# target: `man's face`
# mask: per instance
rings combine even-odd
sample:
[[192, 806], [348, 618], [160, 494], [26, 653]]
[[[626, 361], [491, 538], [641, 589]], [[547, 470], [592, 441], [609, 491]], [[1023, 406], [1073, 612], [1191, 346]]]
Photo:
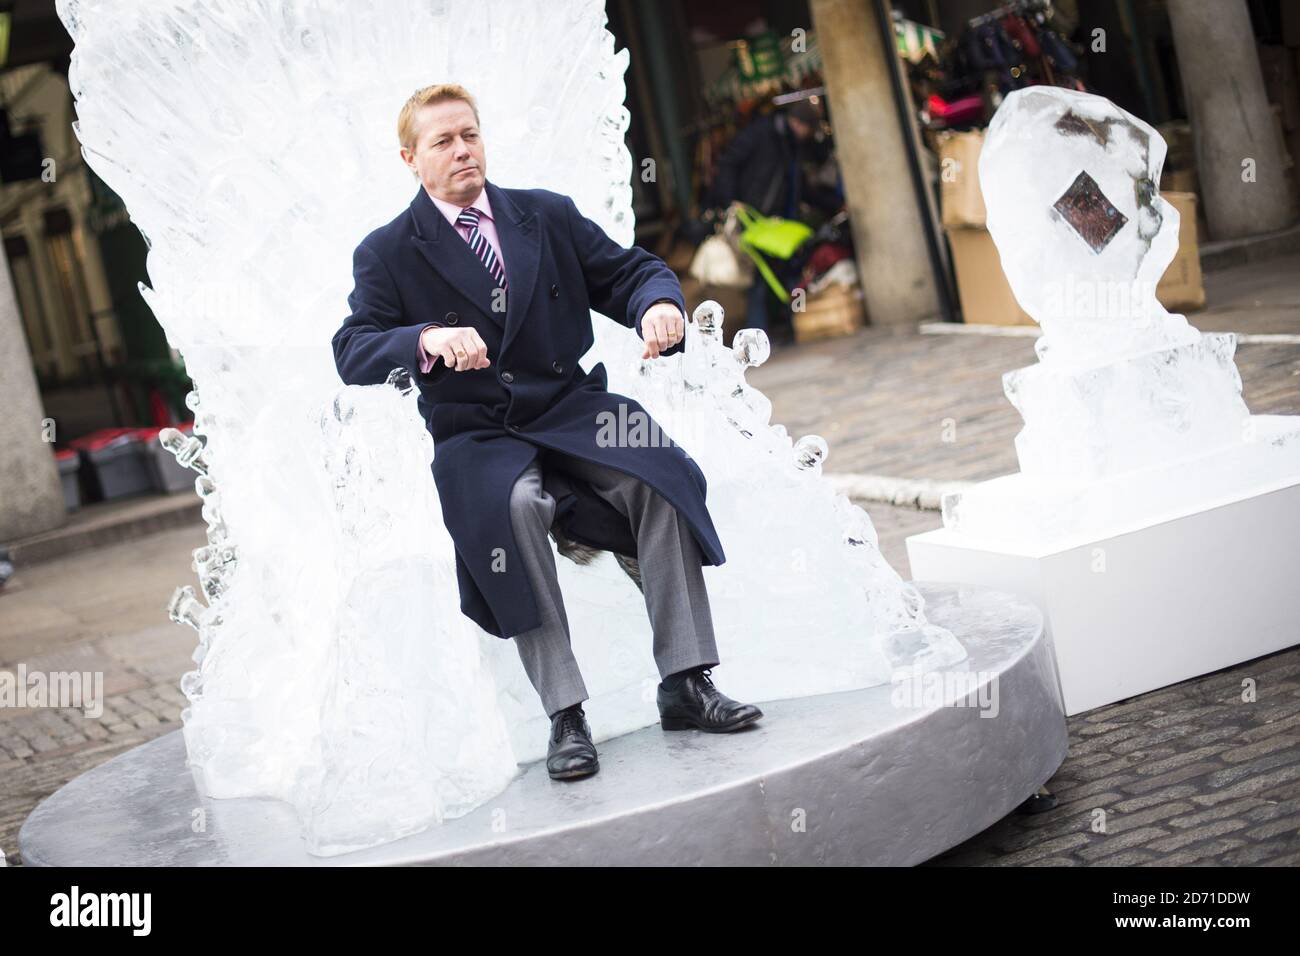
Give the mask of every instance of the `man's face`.
[[472, 108], [463, 100], [448, 100], [422, 107], [415, 116], [416, 136], [414, 150], [402, 146], [401, 157], [415, 173], [429, 192], [440, 199], [460, 205], [470, 205], [484, 187], [486, 171], [485, 147]]
[[813, 128], [796, 117], [790, 117], [788, 121], [791, 130], [799, 141], [804, 142], [808, 141], [811, 137], [813, 133]]

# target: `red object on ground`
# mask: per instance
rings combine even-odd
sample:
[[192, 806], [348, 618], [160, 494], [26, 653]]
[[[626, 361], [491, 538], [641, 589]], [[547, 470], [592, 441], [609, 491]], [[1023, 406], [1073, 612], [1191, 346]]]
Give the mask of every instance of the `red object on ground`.
[[81, 451], [98, 451], [110, 446], [136, 441], [135, 433], [136, 429], [127, 427], [100, 429], [68, 442], [69, 448]]
[[152, 417], [155, 426], [166, 427], [172, 418], [172, 412], [157, 386], [150, 388], [149, 399]]
[[823, 274], [839, 261], [851, 257], [852, 251], [847, 245], [838, 243], [823, 243], [815, 248], [806, 265], [804, 271], [811, 279]]

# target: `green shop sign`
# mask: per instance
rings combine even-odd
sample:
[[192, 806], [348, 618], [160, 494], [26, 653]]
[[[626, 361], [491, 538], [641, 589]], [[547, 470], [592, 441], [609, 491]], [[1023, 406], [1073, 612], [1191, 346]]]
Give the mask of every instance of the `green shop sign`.
[[745, 82], [773, 78], [781, 75], [785, 68], [784, 56], [779, 39], [776, 34], [769, 31], [735, 42], [732, 46], [733, 61], [740, 79]]

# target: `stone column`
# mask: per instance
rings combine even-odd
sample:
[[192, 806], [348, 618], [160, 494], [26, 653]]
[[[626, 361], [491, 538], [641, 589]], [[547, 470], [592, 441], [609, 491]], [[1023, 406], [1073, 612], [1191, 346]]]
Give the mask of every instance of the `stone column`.
[[[868, 318], [873, 325], [906, 325], [941, 315], [941, 305], [925, 237], [926, 224], [918, 207], [905, 141], [913, 131], [903, 128], [896, 108], [890, 71], [896, 68], [894, 48], [883, 48], [873, 0], [811, 0], [810, 5], [824, 66], [838, 158], [843, 178]], [[889, 37], [893, 35], [892, 23], [887, 25]]]
[[28, 243], [28, 255], [35, 284], [35, 292], [40, 298], [45, 315], [51, 317], [48, 326], [56, 371], [60, 379], [73, 377], [81, 373], [70, 332], [69, 325], [63, 318], [66, 308], [59, 285], [57, 273], [49, 255], [46, 243], [44, 220], [39, 202], [28, 202], [20, 211], [21, 233]]
[[1237, 238], [1279, 230], [1295, 223], [1295, 213], [1284, 176], [1282, 161], [1284, 147], [1267, 100], [1254, 36], [1245, 0], [1169, 0], [1168, 9], [1196, 152], [1198, 177], [1210, 235], [1215, 239]]
[[0, 417], [0, 543], [60, 526], [67, 520], [67, 514], [51, 444], [43, 439], [43, 408], [36, 382], [7, 259], [0, 252], [0, 407], [5, 411]]

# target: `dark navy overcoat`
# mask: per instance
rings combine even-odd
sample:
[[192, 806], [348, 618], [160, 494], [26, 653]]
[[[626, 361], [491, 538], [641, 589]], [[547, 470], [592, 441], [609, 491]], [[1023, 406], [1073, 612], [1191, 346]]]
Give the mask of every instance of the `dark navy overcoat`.
[[[592, 309], [641, 333], [640, 319], [651, 304], [667, 299], [686, 312], [679, 281], [662, 261], [642, 248], [622, 248], [563, 195], [543, 189], [508, 189], [485, 184], [500, 242], [508, 286], [503, 311], [493, 308], [496, 283], [421, 185], [408, 209], [364, 238], [354, 252], [354, 289], [348, 300], [351, 313], [331, 340], [338, 371], [345, 384], [381, 384], [397, 366], [409, 369], [419, 389], [418, 408], [436, 444], [433, 470], [445, 522], [456, 549], [461, 610], [488, 632], [507, 639], [542, 624], [511, 525], [509, 498], [514, 482], [539, 453], [549, 462], [573, 455], [639, 477], [665, 498], [686, 519], [707, 565], [721, 565], [726, 559], [706, 506], [706, 479], [694, 460], [654, 425], [649, 432], [605, 427], [612, 421], [635, 424], [645, 408], [630, 398], [609, 392], [603, 363], [584, 371], [578, 360], [593, 345]], [[576, 477], [553, 477], [546, 486], [557, 496], [556, 528], [575, 541], [631, 557], [638, 555], [629, 521]], [[429, 374], [419, 372], [418, 341], [421, 330], [430, 324], [473, 326], [486, 344], [490, 367], [456, 373], [437, 359]], [[663, 354], [682, 351], [684, 340]]]

